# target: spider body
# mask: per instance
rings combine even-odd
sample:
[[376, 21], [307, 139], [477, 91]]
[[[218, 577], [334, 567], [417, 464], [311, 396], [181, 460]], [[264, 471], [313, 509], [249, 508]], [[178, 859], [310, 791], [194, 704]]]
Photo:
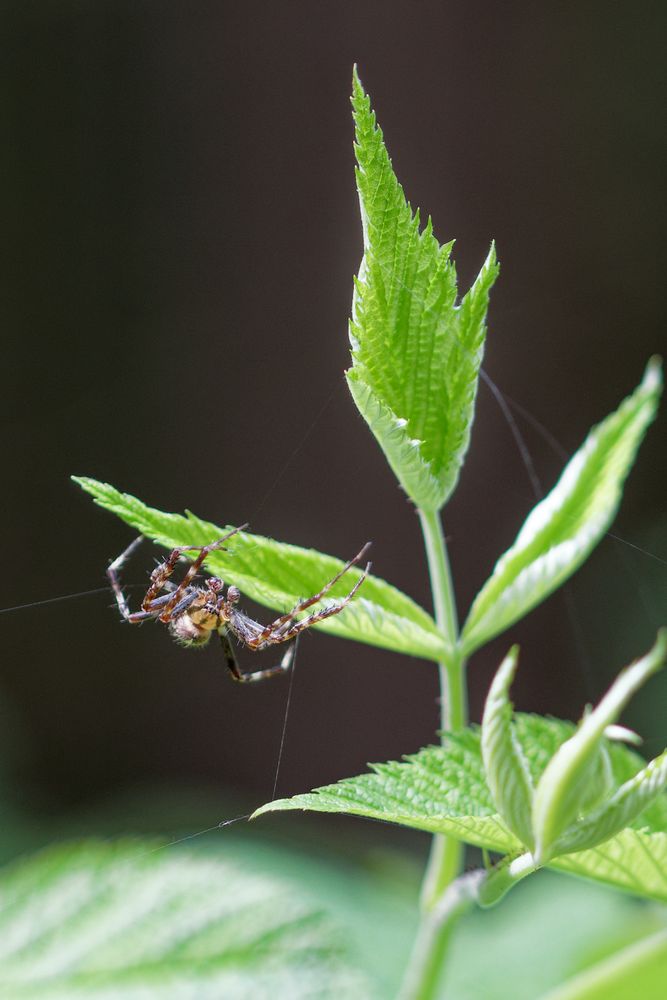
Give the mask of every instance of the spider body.
[[183, 602], [187, 600], [191, 602], [185, 610], [174, 616], [168, 621], [168, 628], [172, 637], [182, 646], [193, 648], [206, 646], [215, 631], [221, 636], [229, 632], [229, 624], [240, 596], [238, 589], [230, 586], [224, 595], [224, 582], [218, 578], [212, 577], [206, 581], [207, 587], [188, 586], [184, 595]]
[[[125, 620], [133, 624], [154, 620], [167, 624], [170, 634], [182, 647], [195, 648], [206, 646], [215, 632], [221, 641], [227, 666], [235, 680], [245, 682], [260, 680], [288, 670], [294, 656], [294, 642], [300, 633], [318, 622], [341, 612], [352, 599], [368, 574], [370, 567], [369, 563], [347, 595], [302, 618], [296, 616], [322, 600], [334, 584], [354, 565], [361, 561], [369, 547], [369, 543], [314, 595], [297, 603], [293, 609], [266, 626], [255, 621], [239, 610], [240, 591], [234, 586], [225, 587], [224, 582], [216, 577], [205, 578], [202, 584], [194, 584], [195, 579], [209, 553], [224, 547], [223, 542], [248, 526], [244, 525], [230, 532], [217, 541], [204, 546], [179, 547], [173, 550], [167, 560], [159, 564], [151, 573], [149, 586], [139, 611], [131, 612], [120, 583], [120, 570], [143, 539], [140, 535], [108, 568], [107, 573], [121, 614]], [[246, 674], [240, 672], [230, 634], [252, 651], [259, 651], [273, 645], [287, 643], [287, 649], [278, 666]], [[180, 583], [176, 584], [170, 579], [184, 552], [198, 552]]]

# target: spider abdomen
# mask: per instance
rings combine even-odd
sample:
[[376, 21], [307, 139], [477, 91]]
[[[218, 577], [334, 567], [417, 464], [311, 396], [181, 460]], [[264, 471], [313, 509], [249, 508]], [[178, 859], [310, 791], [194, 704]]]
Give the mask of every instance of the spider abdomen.
[[207, 644], [215, 627], [207, 627], [194, 621], [187, 612], [171, 620], [168, 625], [169, 632], [176, 642], [185, 647], [202, 647]]

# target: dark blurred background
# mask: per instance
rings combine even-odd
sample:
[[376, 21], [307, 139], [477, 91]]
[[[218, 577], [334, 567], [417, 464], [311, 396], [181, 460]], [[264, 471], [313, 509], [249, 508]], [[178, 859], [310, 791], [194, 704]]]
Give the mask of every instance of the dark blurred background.
[[[485, 369], [501, 389], [548, 429], [567, 453], [637, 384], [648, 356], [667, 347], [664, 312], [665, 5], [431, 2], [254, 3], [25, 1], [2, 3], [5, 234], [2, 429], [5, 498], [1, 608], [104, 585], [105, 567], [132, 535], [68, 481], [71, 473], [95, 475], [165, 510], [190, 509], [217, 523], [249, 521], [257, 532], [347, 558], [371, 537], [375, 571], [431, 609], [418, 523], [348, 395], [342, 374], [348, 362], [346, 325], [362, 240], [354, 184], [349, 96], [352, 64], [357, 61], [408, 197], [433, 217], [441, 241], [455, 237], [461, 289], [467, 288], [495, 237], [503, 270], [493, 294]], [[230, 790], [245, 807], [270, 797], [287, 691], [283, 680], [243, 690], [231, 683], [215, 650], [194, 654], [176, 648], [162, 628], [122, 628], [106, 593], [1, 615], [3, 755], [8, 801], [47, 819], [98, 809], [135, 789], [182, 789], [203, 805], [180, 819], [186, 825], [223, 818]], [[473, 659], [470, 671], [472, 715], [477, 719], [490, 676], [511, 640], [524, 648], [514, 697], [519, 708], [575, 718], [626, 661], [646, 649], [666, 615], [665, 417], [644, 444], [613, 532], [640, 550], [608, 537], [568, 587]], [[428, 663], [310, 633], [301, 644], [278, 792], [288, 794], [359, 772], [368, 761], [395, 758], [432, 740], [437, 723], [436, 671]], [[462, 613], [535, 502], [530, 483], [499, 405], [482, 385], [470, 457], [445, 520]], [[663, 747], [665, 681], [658, 678], [627, 716], [647, 737], [647, 753]], [[563, 461], [529, 422], [517, 417], [546, 489], [553, 484]], [[144, 581], [147, 560], [129, 573], [132, 583]]]

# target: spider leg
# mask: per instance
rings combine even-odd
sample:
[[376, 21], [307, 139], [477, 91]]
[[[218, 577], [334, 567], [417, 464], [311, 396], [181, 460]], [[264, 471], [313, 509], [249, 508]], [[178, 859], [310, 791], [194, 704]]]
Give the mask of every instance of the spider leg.
[[222, 543], [248, 526], [245, 524], [232, 530], [216, 541], [203, 546], [183, 546], [173, 549], [167, 561], [153, 573], [154, 581], [149, 589], [143, 607], [150, 603], [153, 593], [157, 593], [162, 587], [174, 570], [178, 561], [185, 552], [192, 551], [198, 551], [198, 555], [191, 563], [183, 578], [175, 589], [159, 617], [161, 622], [169, 622], [173, 616], [184, 592], [198, 572], [208, 555], [213, 551], [222, 547]]
[[231, 537], [243, 531], [249, 527], [249, 523], [247, 522], [231, 530], [214, 542], [201, 546], [194, 545], [190, 546], [182, 546], [177, 550], [180, 552], [207, 550], [207, 553], [221, 547], [223, 542], [227, 541]]
[[[170, 583], [168, 578], [173, 569], [169, 562], [159, 564], [156, 579], [152, 581], [142, 603], [141, 611], [131, 612], [120, 582], [120, 570], [133, 554], [143, 540], [143, 536], [139, 536], [108, 566], [107, 573], [120, 613], [125, 620], [131, 623], [138, 623], [159, 617], [178, 589], [175, 584]], [[173, 611], [175, 613], [181, 613], [189, 607], [197, 593], [193, 592], [181, 597]], [[169, 592], [158, 597], [160, 590], [169, 588]]]
[[160, 607], [168, 601], [170, 595], [164, 595], [148, 602], [144, 599], [141, 611], [131, 612], [127, 600], [121, 586], [119, 573], [123, 565], [133, 554], [143, 540], [143, 536], [138, 536], [116, 559], [112, 561], [107, 569], [107, 573], [120, 613], [125, 620], [131, 623], [140, 623], [158, 616]]
[[269, 636], [268, 643], [292, 641], [303, 631], [324, 620], [340, 613], [351, 601], [366, 577], [366, 571], [356, 583], [348, 595], [336, 602], [302, 619], [295, 621], [286, 628], [281, 629], [280, 633]]
[[[143, 622], [149, 620], [154, 620], [160, 616], [161, 610], [172, 595], [168, 593], [161, 596], [151, 602], [149, 609], [132, 612], [122, 613], [125, 620], [133, 624]], [[191, 605], [197, 596], [197, 592], [195, 588], [191, 589], [173, 610], [172, 617], [176, 617], [186, 611]]]
[[138, 612], [131, 612], [128, 603], [121, 586], [119, 573], [124, 564], [132, 555], [143, 540], [143, 536], [139, 536], [114, 560], [108, 566], [107, 573], [119, 610], [123, 618], [129, 622], [135, 623], [154, 616], [146, 609]]
[[352, 599], [366, 578], [370, 570], [370, 563], [367, 564], [362, 574], [348, 594], [337, 602], [299, 621], [295, 621], [296, 615], [317, 603], [329, 592], [332, 587], [349, 569], [363, 558], [370, 546], [370, 541], [315, 595], [296, 604], [293, 609], [266, 626], [257, 635], [247, 639], [243, 636], [242, 641], [252, 649], [260, 649], [266, 645], [289, 641], [305, 629], [316, 623], [340, 612]]
[[294, 642], [287, 649], [279, 665], [245, 674], [241, 672], [233, 645], [226, 633], [220, 633], [221, 642], [226, 664], [234, 680], [243, 683], [254, 683], [285, 672], [291, 667], [294, 658], [295, 648]]
[[[189, 587], [179, 601], [176, 606], [171, 609], [170, 616], [173, 619], [184, 613], [193, 604], [199, 593], [198, 588], [194, 587]], [[172, 594], [167, 594], [157, 600], [166, 603], [171, 598]]]
[[[172, 550], [167, 560], [158, 564], [151, 576], [151, 582], [141, 604], [141, 610], [136, 612], [131, 611], [120, 581], [120, 570], [134, 553], [143, 540], [143, 536], [139, 536], [114, 560], [108, 566], [107, 573], [120, 613], [125, 620], [131, 623], [137, 623], [153, 618], [158, 618], [164, 622], [169, 622], [175, 615], [183, 613], [192, 603], [197, 593], [189, 586], [209, 553], [221, 547], [223, 542], [248, 526], [246, 524], [232, 530], [213, 543], [203, 546], [182, 546]], [[177, 585], [169, 580], [179, 560], [184, 553], [193, 550], [200, 552], [189, 567], [182, 581]], [[162, 590], [169, 592], [160, 596]]]

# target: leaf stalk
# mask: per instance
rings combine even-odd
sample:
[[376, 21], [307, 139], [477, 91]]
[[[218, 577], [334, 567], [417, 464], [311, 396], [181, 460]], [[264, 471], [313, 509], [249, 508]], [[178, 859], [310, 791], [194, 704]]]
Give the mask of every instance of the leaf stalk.
[[[435, 835], [421, 891], [422, 915], [412, 955], [400, 995], [400, 1000], [431, 1000], [436, 996], [447, 949], [455, 922], [472, 901], [472, 896], [461, 888], [460, 874], [463, 862], [463, 847], [460, 842], [444, 835]], [[436, 623], [443, 634], [451, 651], [439, 664], [441, 717], [441, 738], [444, 742], [447, 733], [459, 731], [468, 724], [467, 693], [465, 683], [465, 661], [458, 643], [458, 623], [454, 591], [442, 523], [438, 511], [418, 509], [426, 551]]]
[[421, 922], [407, 973], [398, 1000], [431, 1000], [439, 995], [438, 990], [445, 954], [453, 931], [460, 917], [477, 902], [480, 883], [487, 877], [484, 871], [477, 870], [456, 878], [443, 893], [435, 908], [430, 913], [428, 919]]

